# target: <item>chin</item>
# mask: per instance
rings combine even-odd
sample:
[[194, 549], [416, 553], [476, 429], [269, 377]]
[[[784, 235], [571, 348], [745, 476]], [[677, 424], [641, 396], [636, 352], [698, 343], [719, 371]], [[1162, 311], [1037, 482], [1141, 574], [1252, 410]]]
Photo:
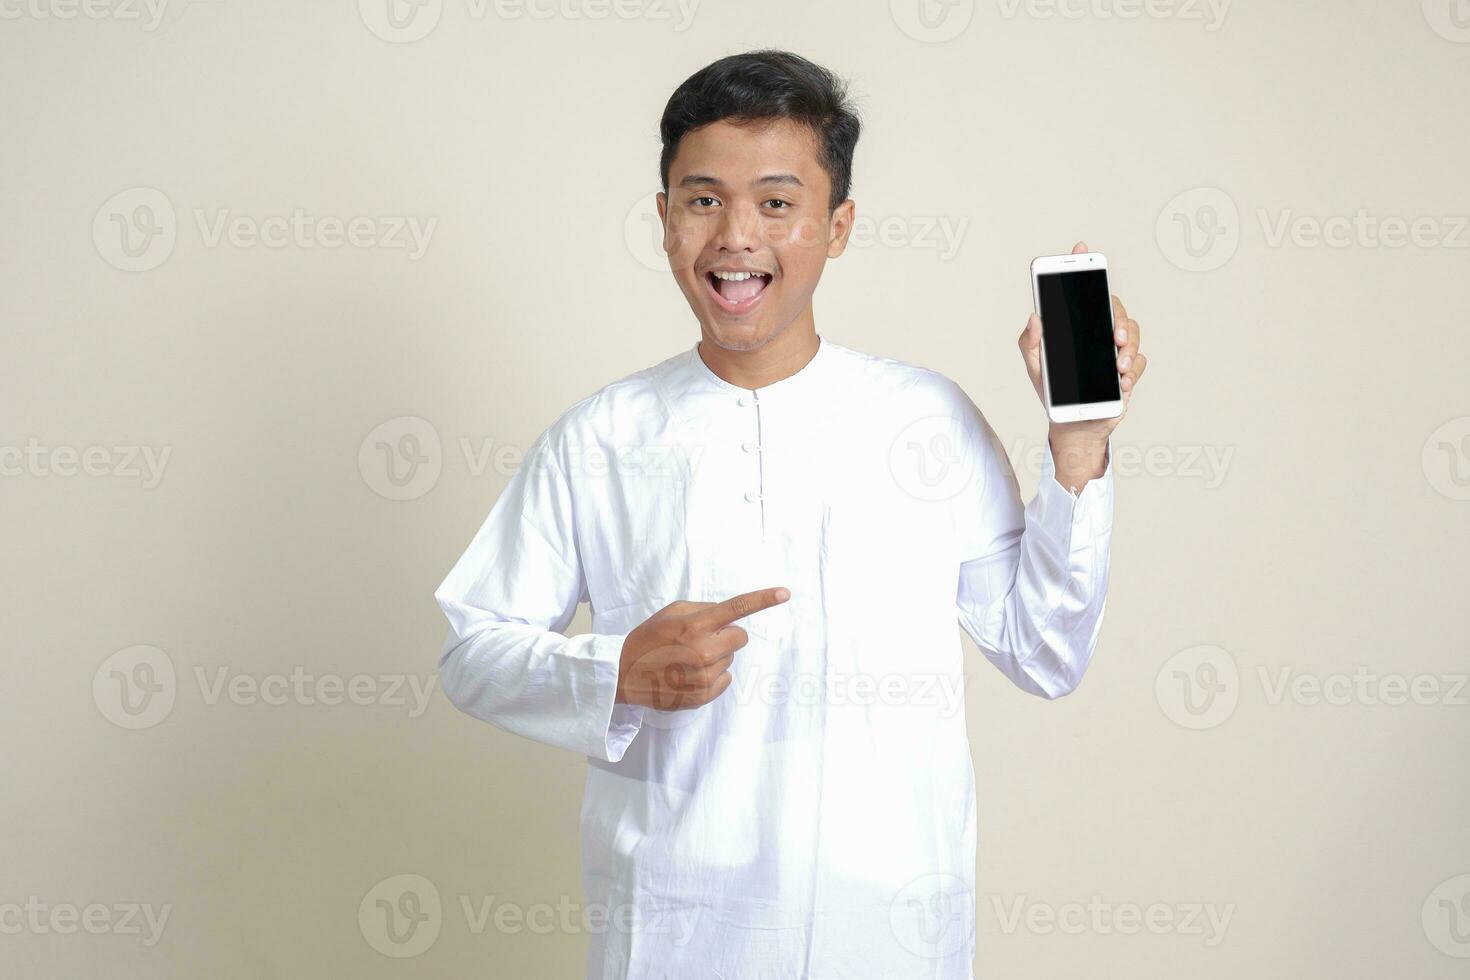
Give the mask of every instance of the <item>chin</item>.
[[722, 320], [707, 320], [705, 324], [705, 334], [715, 344], [724, 350], [735, 351], [748, 351], [757, 349], [767, 344], [775, 333], [762, 323], [738, 324]]

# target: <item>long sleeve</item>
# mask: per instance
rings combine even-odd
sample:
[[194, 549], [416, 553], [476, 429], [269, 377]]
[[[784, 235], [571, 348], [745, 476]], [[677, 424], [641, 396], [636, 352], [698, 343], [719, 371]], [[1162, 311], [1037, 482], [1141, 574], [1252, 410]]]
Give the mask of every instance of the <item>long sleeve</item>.
[[965, 452], [976, 454], [976, 477], [955, 501], [955, 523], [963, 553], [957, 597], [959, 620], [987, 658], [1020, 688], [1048, 699], [1062, 696], [1076, 689], [1092, 657], [1106, 606], [1114, 490], [1110, 439], [1105, 471], [1075, 495], [1058, 483], [1048, 439], [1037, 495], [1022, 509], [1017, 480], [991, 427], [966, 397]]
[[573, 516], [571, 483], [548, 430], [538, 438], [464, 553], [436, 591], [435, 598], [449, 621], [449, 631], [438, 664], [441, 683], [449, 699], [462, 711], [514, 733], [605, 761], [619, 762], [642, 723], [641, 709], [614, 703], [624, 634], [562, 635], [587, 592]]

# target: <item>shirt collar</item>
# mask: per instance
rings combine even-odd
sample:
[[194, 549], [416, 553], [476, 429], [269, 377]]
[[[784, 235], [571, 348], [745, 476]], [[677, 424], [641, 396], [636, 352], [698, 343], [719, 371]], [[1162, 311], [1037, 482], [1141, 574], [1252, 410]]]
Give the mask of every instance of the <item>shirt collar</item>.
[[831, 377], [836, 346], [818, 334], [818, 349], [810, 361], [792, 375], [756, 389], [742, 388], [721, 378], [711, 370], [700, 355], [697, 342], [685, 353], [686, 369], [697, 379], [700, 386], [729, 396], [733, 399], [754, 397], [758, 402], [778, 405], [827, 396], [831, 394], [823, 384]]

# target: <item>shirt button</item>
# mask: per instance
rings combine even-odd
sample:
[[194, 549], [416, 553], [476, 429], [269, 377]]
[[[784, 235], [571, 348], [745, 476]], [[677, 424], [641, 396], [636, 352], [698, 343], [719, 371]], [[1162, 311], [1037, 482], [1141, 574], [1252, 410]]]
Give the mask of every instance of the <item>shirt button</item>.
[[760, 495], [754, 492], [746, 492], [744, 495], [744, 499], [749, 502], [754, 502], [759, 499]]
[[738, 405], [742, 407], [748, 407], [751, 403], [751, 399], [745, 396], [740, 396], [737, 400]]
[[742, 444], [742, 450], [747, 453], [755, 452], [759, 447], [754, 442], [747, 442]]

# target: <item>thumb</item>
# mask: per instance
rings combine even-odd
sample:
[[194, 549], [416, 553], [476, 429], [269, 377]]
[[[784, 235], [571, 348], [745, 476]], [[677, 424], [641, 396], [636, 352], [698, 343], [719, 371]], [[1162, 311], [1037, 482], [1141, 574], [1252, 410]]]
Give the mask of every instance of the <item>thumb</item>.
[[1088, 251], [1088, 247], [1084, 241], [1080, 241], [1072, 248], [1072, 254], [1086, 253]]

